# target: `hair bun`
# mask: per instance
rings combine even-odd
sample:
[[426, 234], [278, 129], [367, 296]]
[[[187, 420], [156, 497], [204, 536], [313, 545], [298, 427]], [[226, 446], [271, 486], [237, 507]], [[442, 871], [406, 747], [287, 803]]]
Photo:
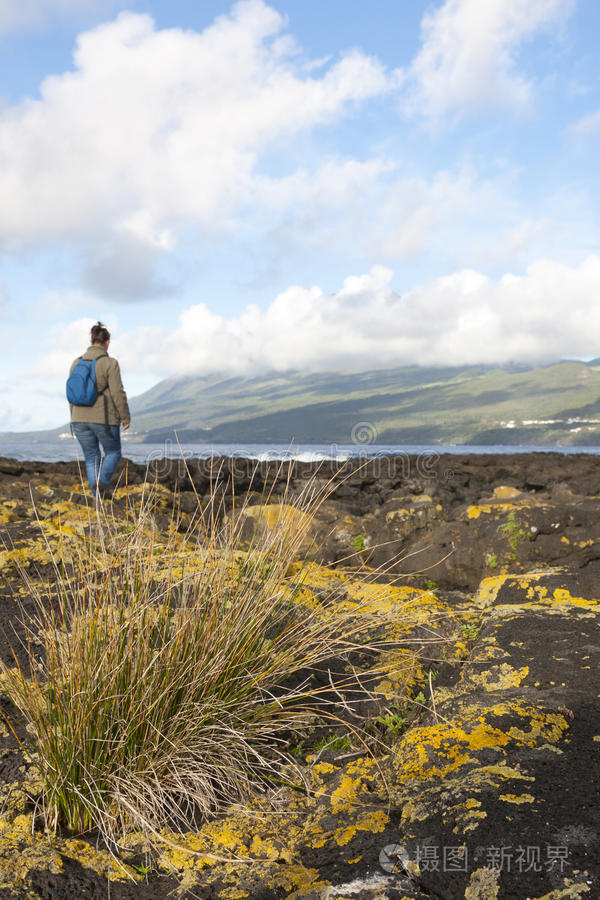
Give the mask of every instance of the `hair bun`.
[[92, 326], [91, 331], [91, 339], [92, 343], [96, 343], [105, 344], [110, 338], [110, 333], [106, 327], [102, 322], [98, 321], [96, 325]]

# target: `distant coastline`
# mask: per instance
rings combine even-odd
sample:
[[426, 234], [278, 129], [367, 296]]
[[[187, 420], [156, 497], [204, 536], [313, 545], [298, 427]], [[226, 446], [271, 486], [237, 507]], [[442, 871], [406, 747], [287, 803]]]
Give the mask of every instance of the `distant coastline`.
[[[159, 459], [202, 459], [211, 457], [240, 457], [261, 461], [285, 459], [293, 459], [303, 462], [312, 462], [320, 460], [333, 460], [342, 461], [355, 458], [367, 459], [379, 456], [427, 456], [436, 457], [446, 454], [455, 456], [476, 455], [513, 455], [535, 453], [569, 455], [600, 455], [600, 446], [464, 445], [412, 444], [328, 444], [232, 442], [228, 443], [180, 442], [171, 439], [161, 442], [150, 443], [125, 441], [123, 447], [123, 456], [134, 462], [143, 464]], [[13, 440], [5, 441], [0, 434], [0, 458], [42, 462], [69, 462], [82, 458], [77, 441], [56, 436], [53, 440], [19, 441]]]

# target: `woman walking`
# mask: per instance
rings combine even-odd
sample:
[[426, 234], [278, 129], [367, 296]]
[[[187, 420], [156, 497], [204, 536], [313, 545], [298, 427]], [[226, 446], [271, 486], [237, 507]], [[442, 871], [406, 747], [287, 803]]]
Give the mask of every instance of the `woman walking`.
[[130, 416], [126, 393], [122, 383], [118, 361], [107, 354], [111, 335], [102, 323], [98, 322], [91, 330], [91, 344], [83, 355], [74, 361], [70, 370], [70, 375], [81, 360], [95, 362], [95, 384], [98, 397], [89, 405], [78, 405], [71, 403], [71, 427], [83, 450], [89, 486], [94, 496], [111, 497], [110, 481], [121, 456], [120, 424], [124, 430], [129, 428]]

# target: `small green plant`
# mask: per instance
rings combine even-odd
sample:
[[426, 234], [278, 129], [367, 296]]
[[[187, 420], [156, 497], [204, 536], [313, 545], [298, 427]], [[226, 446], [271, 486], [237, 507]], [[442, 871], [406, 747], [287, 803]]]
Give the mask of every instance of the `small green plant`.
[[289, 753], [295, 757], [301, 757], [304, 755], [305, 751], [304, 745], [302, 741], [301, 741], [291, 747]]
[[351, 541], [352, 545], [356, 550], [360, 552], [364, 550], [365, 548], [366, 535], [364, 532], [353, 537]]
[[497, 554], [493, 553], [488, 553], [486, 556], [486, 565], [490, 568], [494, 569], [498, 567], [499, 563]]
[[132, 868], [139, 874], [143, 877], [147, 877], [151, 873], [152, 869], [152, 865], [148, 864], [149, 865], [144, 864], [132, 865]]
[[429, 590], [433, 590], [437, 588], [438, 584], [435, 580], [431, 579], [426, 579], [425, 584], [426, 589]]
[[423, 707], [426, 703], [426, 699], [424, 694], [421, 689], [417, 694], [412, 700], [407, 702], [411, 702], [416, 705]]
[[473, 624], [465, 623], [461, 623], [460, 630], [462, 638], [469, 641], [474, 640], [478, 637], [480, 632], [479, 627]]
[[516, 520], [516, 516], [514, 510], [509, 513], [507, 523], [501, 526], [501, 530], [506, 537], [513, 552], [513, 558], [516, 551], [518, 544], [527, 537], [527, 533]]
[[351, 750], [351, 744], [346, 736], [338, 736], [334, 734], [330, 734], [323, 737], [314, 744], [314, 751], [319, 752], [328, 749], [336, 751], [347, 751]]
[[391, 712], [384, 715], [377, 716], [374, 720], [378, 725], [382, 726], [386, 733], [393, 735], [401, 734], [404, 729], [407, 721], [407, 716], [399, 713], [393, 713]]
[[394, 736], [403, 733], [406, 728], [409, 719], [409, 715], [416, 707], [420, 708], [419, 719], [425, 714], [426, 698], [421, 689], [414, 697], [405, 699], [398, 707], [398, 711], [388, 711], [386, 714], [375, 717], [374, 722], [378, 725], [382, 727], [386, 734]]

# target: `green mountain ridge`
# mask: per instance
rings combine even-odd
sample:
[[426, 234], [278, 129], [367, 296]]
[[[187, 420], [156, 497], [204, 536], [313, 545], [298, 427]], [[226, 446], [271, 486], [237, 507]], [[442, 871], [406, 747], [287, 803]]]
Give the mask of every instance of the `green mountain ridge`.
[[164, 440], [176, 430], [180, 440], [220, 442], [347, 443], [365, 438], [378, 443], [531, 443], [535, 444], [594, 443], [600, 438], [600, 361], [586, 363], [571, 361], [529, 369], [515, 364], [502, 367], [404, 367], [356, 372], [307, 373], [299, 372], [251, 377], [219, 378], [214, 376], [167, 379], [131, 402], [136, 432], [150, 442]]
[[[600, 358], [585, 362], [573, 360], [532, 368], [516, 364], [503, 366], [429, 367], [408, 366], [359, 372], [277, 373], [251, 377], [193, 376], [166, 379], [131, 401], [132, 419], [131, 441], [161, 442], [173, 438], [175, 431], [180, 441], [243, 443], [361, 443], [402, 444], [437, 443], [476, 444], [588, 445], [600, 443]], [[48, 431], [3, 435], [4, 440], [48, 440], [68, 426]]]

